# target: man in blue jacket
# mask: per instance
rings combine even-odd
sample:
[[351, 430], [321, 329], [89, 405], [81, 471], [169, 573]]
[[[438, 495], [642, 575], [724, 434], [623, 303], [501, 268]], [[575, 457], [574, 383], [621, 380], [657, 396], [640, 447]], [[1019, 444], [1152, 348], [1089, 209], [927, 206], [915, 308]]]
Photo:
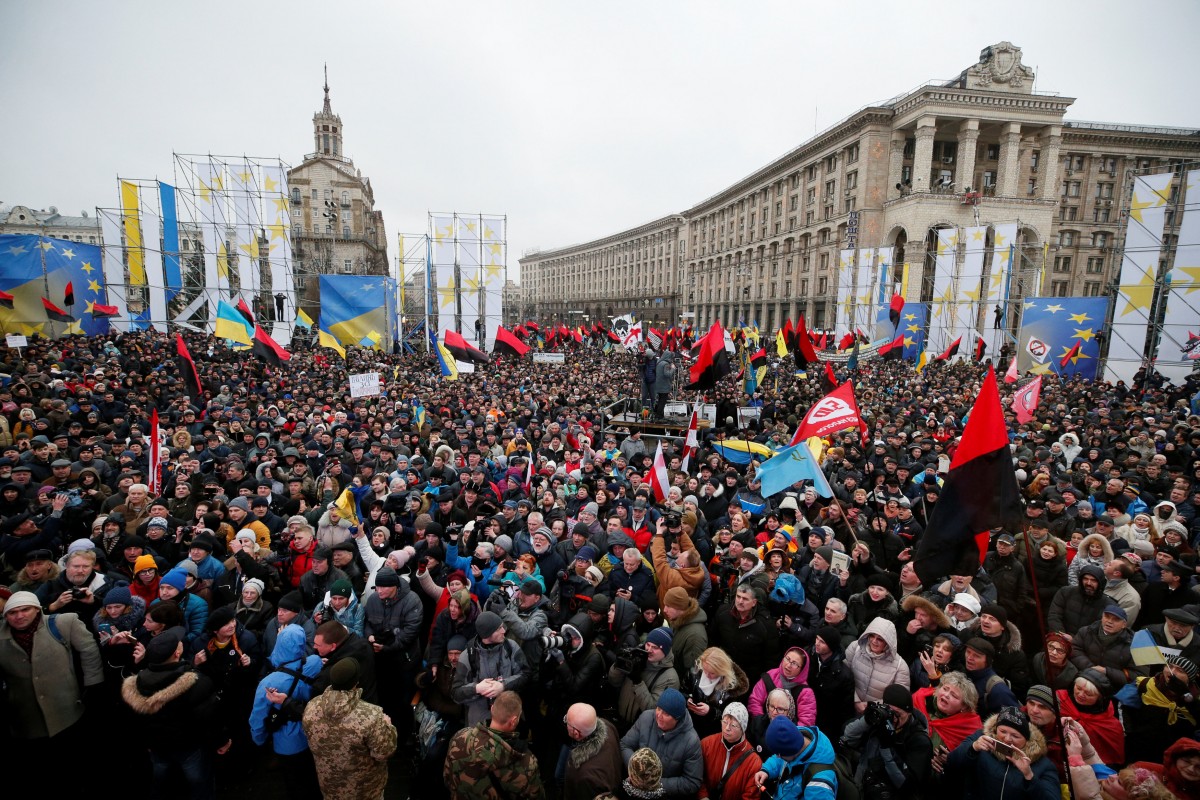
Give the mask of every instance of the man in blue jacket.
[[780, 800], [835, 800], [838, 786], [833, 766], [836, 755], [828, 738], [815, 727], [799, 726], [785, 716], [778, 716], [772, 720], [765, 733], [765, 743], [774, 753], [754, 776], [755, 783], [761, 790], [769, 780], [777, 786], [774, 797]]
[[301, 626], [290, 624], [279, 632], [270, 660], [274, 670], [261, 680], [256, 691], [249, 721], [251, 736], [255, 744], [262, 746], [269, 742], [282, 763], [282, 774], [289, 797], [317, 799], [321, 797], [314, 762], [300, 719], [304, 705], [312, 696], [312, 683], [322, 668], [322, 659], [315, 654], [306, 656], [308, 642]]

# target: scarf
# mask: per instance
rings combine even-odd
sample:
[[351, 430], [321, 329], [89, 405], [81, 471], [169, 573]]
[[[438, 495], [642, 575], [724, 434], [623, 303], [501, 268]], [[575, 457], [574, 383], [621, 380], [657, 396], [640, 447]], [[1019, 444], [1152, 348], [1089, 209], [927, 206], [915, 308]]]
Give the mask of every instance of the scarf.
[[1138, 687], [1141, 692], [1141, 698], [1144, 705], [1167, 709], [1167, 725], [1175, 725], [1181, 716], [1192, 726], [1196, 726], [1196, 719], [1186, 707], [1180, 707], [1177, 703], [1166, 696], [1158, 686], [1156, 678], [1138, 678]]
[[206, 645], [207, 652], [211, 655], [227, 647], [232, 648], [233, 651], [237, 653], [239, 660], [243, 653], [237, 639], [236, 630], [229, 642], [224, 645], [220, 644], [215, 637], [211, 638]]
[[699, 687], [706, 697], [711, 696], [716, 688], [721, 679], [720, 676], [711, 679], [701, 670], [699, 678]]
[[35, 618], [33, 623], [23, 631], [19, 631], [10, 627], [10, 630], [14, 641], [25, 651], [26, 655], [32, 658], [32, 651], [34, 643], [34, 636], [41, 625], [42, 617], [40, 615]]
[[1189, 631], [1187, 636], [1177, 640], [1173, 638], [1164, 624], [1163, 629], [1164, 637], [1168, 645], [1173, 647], [1184, 648], [1188, 647], [1192, 643], [1194, 636], [1194, 629]]

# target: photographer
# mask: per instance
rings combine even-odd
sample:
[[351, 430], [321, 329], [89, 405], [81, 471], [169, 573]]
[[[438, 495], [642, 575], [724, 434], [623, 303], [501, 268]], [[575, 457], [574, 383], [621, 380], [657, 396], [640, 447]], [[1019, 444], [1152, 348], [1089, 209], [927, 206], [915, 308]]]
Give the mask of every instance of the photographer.
[[579, 702], [596, 705], [600, 699], [602, 674], [606, 671], [603, 658], [590, 640], [590, 624], [581, 620], [577, 626], [569, 624], [563, 625], [559, 635], [550, 634], [542, 637], [547, 646], [546, 657], [552, 672], [552, 679], [548, 686], [547, 699], [551, 698], [549, 718], [555, 719], [559, 710], [565, 711], [568, 703]]
[[840, 744], [853, 750], [858, 754], [857, 776], [865, 796], [878, 800], [895, 800], [917, 796], [930, 773], [933, 750], [925, 717], [914, 713], [913, 698], [907, 686], [893, 684], [884, 689], [882, 701], [869, 703], [863, 716], [849, 723], [844, 731]]
[[374, 651], [375, 673], [381, 677], [379, 684], [380, 704], [396, 723], [399, 730], [408, 730], [411, 726], [411, 709], [410, 700], [416, 673], [420, 663], [418, 636], [422, 620], [422, 604], [415, 592], [391, 567], [382, 567], [375, 576], [375, 591], [364, 603], [364, 632]]
[[[657, 593], [660, 606], [664, 605], [667, 592], [676, 587], [681, 588], [694, 598], [700, 597], [704, 584], [710, 580], [701, 558], [690, 537], [682, 529], [681, 515], [677, 512], [671, 511], [659, 519], [654, 537], [650, 544], [655, 576], [657, 580]], [[681, 550], [674, 559], [668, 555], [676, 543]]]
[[622, 726], [627, 728], [633, 724], [643, 712], [654, 707], [662, 693], [669, 688], [679, 689], [680, 682], [671, 653], [673, 637], [668, 628], [655, 628], [648, 636], [643, 647], [625, 647], [617, 653], [616, 660], [608, 672], [609, 684], [620, 689], [617, 706]]
[[466, 724], [473, 725], [486, 721], [493, 701], [505, 690], [520, 692], [531, 682], [533, 670], [517, 643], [507, 639], [504, 624], [498, 615], [490, 611], [484, 611], [477, 618], [475, 624], [477, 635], [460, 655], [455, 672], [451, 693], [452, 699], [466, 708]]

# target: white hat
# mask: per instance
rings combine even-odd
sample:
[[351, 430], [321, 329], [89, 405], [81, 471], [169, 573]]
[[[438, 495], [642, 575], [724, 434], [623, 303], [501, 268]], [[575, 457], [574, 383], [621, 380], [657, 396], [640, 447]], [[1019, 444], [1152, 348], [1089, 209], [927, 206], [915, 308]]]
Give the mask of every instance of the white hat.
[[981, 609], [981, 606], [977, 598], [972, 595], [965, 593], [958, 593], [953, 598], [951, 602], [956, 605], [970, 610], [974, 615], [978, 615]]
[[239, 540], [248, 540], [253, 542], [257, 542], [257, 537], [254, 531], [247, 528], [248, 529], [243, 529], [237, 532], [235, 538]]
[[20, 591], [12, 594], [10, 598], [5, 602], [4, 609], [5, 613], [20, 608], [31, 607], [42, 608], [42, 604], [34, 593], [27, 591]]

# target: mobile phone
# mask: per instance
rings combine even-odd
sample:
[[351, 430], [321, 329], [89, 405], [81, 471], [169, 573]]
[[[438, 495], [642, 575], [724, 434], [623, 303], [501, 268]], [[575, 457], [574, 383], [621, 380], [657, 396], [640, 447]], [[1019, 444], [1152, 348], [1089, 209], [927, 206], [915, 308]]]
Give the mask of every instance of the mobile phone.
[[1013, 746], [1007, 743], [994, 738], [995, 737], [988, 737], [993, 744], [996, 752], [1003, 756], [1010, 758], [1016, 758], [1020, 756], [1021, 752]]

